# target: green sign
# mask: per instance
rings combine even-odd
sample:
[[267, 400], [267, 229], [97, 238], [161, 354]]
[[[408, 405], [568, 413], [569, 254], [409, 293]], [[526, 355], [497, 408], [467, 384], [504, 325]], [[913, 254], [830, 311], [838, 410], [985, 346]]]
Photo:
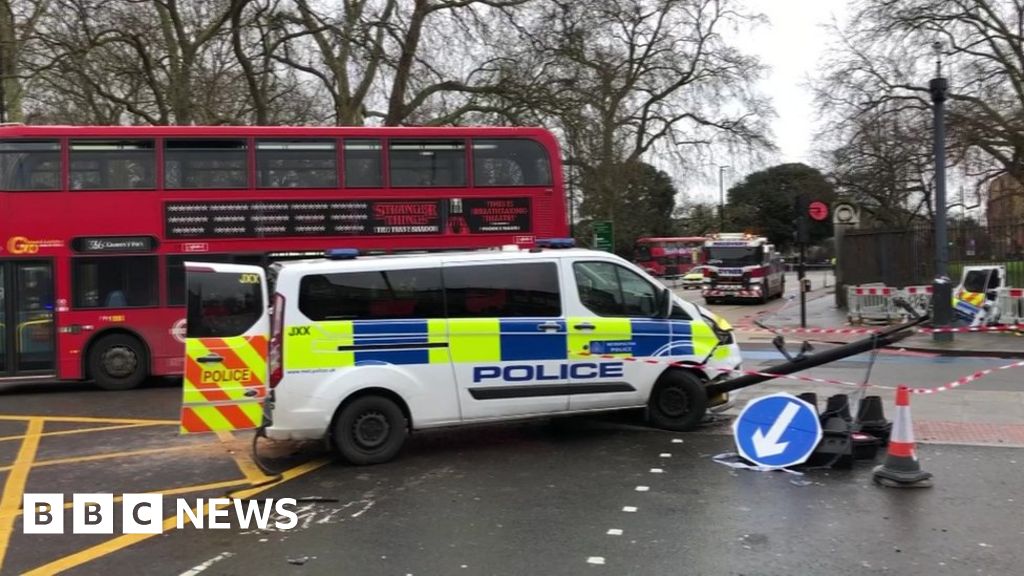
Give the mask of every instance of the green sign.
[[593, 221], [594, 240], [593, 245], [594, 249], [612, 252], [614, 248], [614, 227], [612, 221]]

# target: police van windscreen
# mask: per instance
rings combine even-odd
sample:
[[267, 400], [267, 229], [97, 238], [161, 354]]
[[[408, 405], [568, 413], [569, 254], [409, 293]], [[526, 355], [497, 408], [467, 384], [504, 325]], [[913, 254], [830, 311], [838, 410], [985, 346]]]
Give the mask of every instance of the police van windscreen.
[[762, 251], [761, 247], [713, 247], [706, 248], [708, 258], [706, 263], [713, 266], [734, 267], [739, 267], [757, 265], [762, 264]]
[[218, 338], [242, 335], [258, 321], [263, 313], [262, 286], [259, 276], [251, 273], [200, 272], [191, 270], [187, 275], [187, 338], [202, 338], [211, 337]]

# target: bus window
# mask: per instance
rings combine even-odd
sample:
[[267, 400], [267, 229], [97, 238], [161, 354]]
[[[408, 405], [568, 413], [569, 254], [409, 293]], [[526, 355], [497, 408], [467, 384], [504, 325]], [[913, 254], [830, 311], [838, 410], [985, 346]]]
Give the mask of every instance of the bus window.
[[540, 144], [531, 140], [519, 139], [474, 139], [473, 150], [474, 185], [482, 187], [491, 186], [551, 186], [551, 171], [546, 151]]
[[344, 141], [344, 186], [350, 188], [379, 188], [383, 185], [381, 154], [382, 146], [379, 139], [352, 139]]
[[411, 318], [444, 318], [444, 308], [440, 269], [436, 268], [415, 269], [309, 275], [301, 278], [298, 305], [301, 312], [313, 321], [334, 320]]
[[496, 317], [556, 317], [561, 315], [561, 302], [557, 264], [550, 262], [515, 262], [517, 263], [457, 266], [443, 268], [446, 303], [449, 318]]
[[337, 186], [337, 159], [334, 140], [261, 140], [256, 143], [257, 154], [258, 186], [262, 188], [333, 188]]
[[155, 187], [155, 149], [153, 140], [71, 140], [70, 148], [69, 189], [151, 189]]
[[462, 140], [392, 140], [389, 144], [390, 183], [394, 187], [461, 187], [466, 185], [466, 168], [465, 145]]
[[157, 257], [153, 256], [133, 256], [131, 257], [85, 257], [73, 259], [72, 279], [73, 293], [73, 304], [76, 309], [143, 307], [158, 305]]
[[165, 145], [165, 187], [171, 189], [219, 189], [242, 188], [247, 187], [247, 156], [245, 140], [207, 140], [166, 140]]
[[0, 141], [0, 190], [55, 190], [60, 188], [60, 143], [56, 141]]

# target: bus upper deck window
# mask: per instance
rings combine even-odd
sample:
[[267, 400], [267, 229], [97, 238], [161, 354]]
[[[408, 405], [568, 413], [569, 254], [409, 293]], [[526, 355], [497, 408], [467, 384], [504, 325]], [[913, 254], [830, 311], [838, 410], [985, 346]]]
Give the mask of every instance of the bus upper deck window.
[[529, 139], [473, 139], [474, 186], [548, 186], [552, 184], [550, 164], [546, 150], [537, 142]]
[[188, 140], [170, 139], [165, 142], [164, 164], [165, 178], [165, 187], [171, 189], [227, 189], [247, 187], [247, 148], [245, 140], [229, 139], [192, 139]]
[[108, 190], [151, 189], [155, 188], [155, 143], [151, 140], [83, 140], [71, 140], [70, 152], [69, 187], [73, 190], [97, 189]]
[[0, 190], [58, 190], [61, 184], [60, 171], [60, 143], [55, 140], [8, 140], [0, 142]]

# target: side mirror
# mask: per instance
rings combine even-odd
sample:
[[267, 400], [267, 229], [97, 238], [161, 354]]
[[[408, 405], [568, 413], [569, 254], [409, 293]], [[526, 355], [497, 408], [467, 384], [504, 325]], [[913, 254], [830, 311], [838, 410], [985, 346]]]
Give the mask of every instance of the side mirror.
[[673, 299], [671, 290], [667, 288], [663, 288], [658, 295], [658, 310], [659, 312], [658, 317], [663, 318], [670, 318], [673, 310]]

